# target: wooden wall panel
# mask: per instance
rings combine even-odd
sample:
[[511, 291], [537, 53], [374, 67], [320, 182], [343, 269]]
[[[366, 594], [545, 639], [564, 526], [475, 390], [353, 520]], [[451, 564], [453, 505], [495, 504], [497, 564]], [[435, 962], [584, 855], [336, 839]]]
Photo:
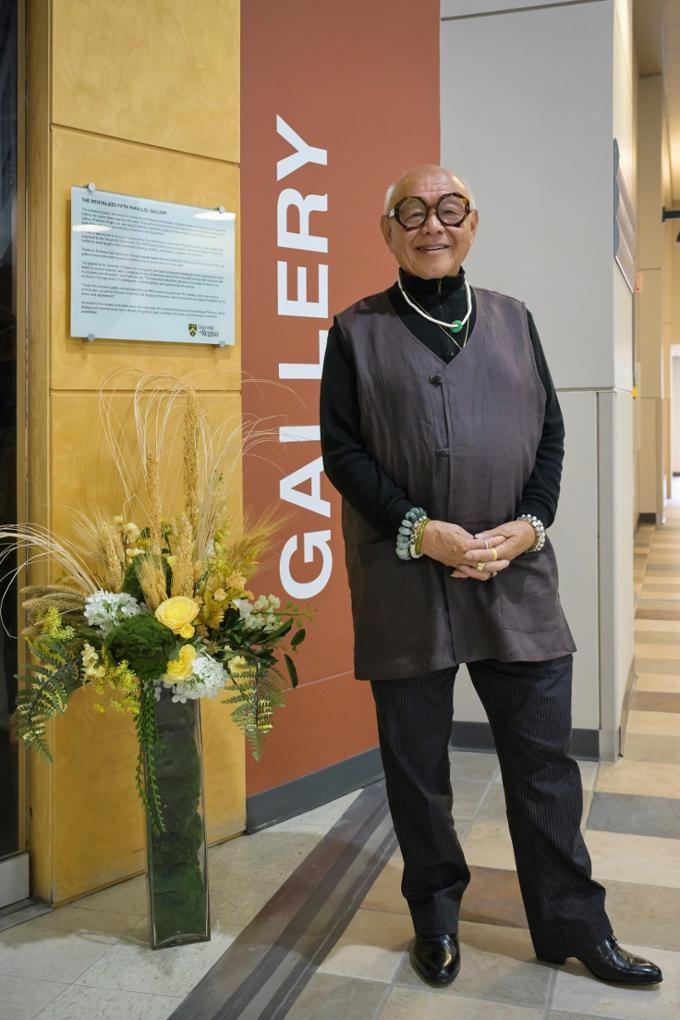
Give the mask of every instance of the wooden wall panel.
[[[96, 398], [101, 385], [130, 390], [140, 372], [168, 372], [196, 386], [212, 420], [240, 414], [240, 344], [224, 349], [202, 345], [72, 340], [69, 334], [70, 245], [70, 186], [94, 181], [98, 188], [202, 206], [224, 206], [239, 211], [239, 0], [199, 0], [190, 6], [177, 0], [115, 0], [28, 0], [30, 109], [29, 166], [29, 333], [31, 519], [48, 523], [60, 534], [73, 526], [73, 508], [87, 509], [88, 501], [116, 500], [116, 484], [100, 459], [103, 448]], [[103, 717], [93, 712], [90, 692], [79, 692], [66, 714], [50, 728], [56, 761], [50, 767], [33, 756], [31, 771], [31, 851], [34, 893], [57, 904], [144, 869], [143, 819], [134, 788], [135, 739], [130, 720], [111, 714]], [[245, 750], [243, 736], [230, 721], [228, 707], [210, 701], [203, 711], [208, 838], [223, 839], [243, 831], [245, 820]], [[243, 504], [240, 471], [234, 483], [233, 510], [238, 519]], [[115, 397], [122, 408], [130, 392]]]
[[239, 159], [239, 3], [232, 0], [99, 0], [53, 0], [53, 121], [93, 133], [237, 163]]

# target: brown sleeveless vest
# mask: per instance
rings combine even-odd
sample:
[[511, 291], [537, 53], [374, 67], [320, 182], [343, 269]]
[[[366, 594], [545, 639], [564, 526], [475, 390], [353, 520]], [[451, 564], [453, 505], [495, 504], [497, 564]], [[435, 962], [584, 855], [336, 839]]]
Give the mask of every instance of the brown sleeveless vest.
[[[476, 323], [466, 347], [449, 363], [443, 362], [407, 329], [384, 292], [361, 300], [336, 317], [355, 362], [362, 437], [368, 452], [416, 506], [423, 506], [430, 517], [455, 523], [473, 533], [513, 519], [534, 463], [542, 430], [546, 394], [537, 372], [524, 304], [501, 294], [476, 288]], [[549, 539], [540, 553], [524, 553], [489, 582], [451, 578], [451, 569], [425, 556], [404, 562], [396, 556], [394, 539], [384, 539], [343, 499], [342, 517], [355, 637], [355, 675], [362, 680], [408, 677], [475, 660], [493, 658], [505, 661], [547, 660], [576, 650], [560, 603], [556, 559]]]

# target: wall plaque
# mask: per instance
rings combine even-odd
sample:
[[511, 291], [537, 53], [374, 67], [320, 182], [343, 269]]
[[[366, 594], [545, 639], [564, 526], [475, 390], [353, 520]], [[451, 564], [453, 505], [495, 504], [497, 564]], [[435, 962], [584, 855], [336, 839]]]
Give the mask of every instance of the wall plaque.
[[97, 190], [94, 185], [71, 188], [71, 333], [73, 337], [217, 344], [221, 346], [235, 343], [235, 213], [222, 209], [210, 209]]

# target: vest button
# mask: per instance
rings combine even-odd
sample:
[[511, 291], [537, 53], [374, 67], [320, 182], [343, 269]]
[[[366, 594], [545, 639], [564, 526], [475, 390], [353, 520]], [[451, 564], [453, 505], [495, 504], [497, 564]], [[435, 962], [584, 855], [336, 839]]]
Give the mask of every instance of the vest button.
[[434, 452], [436, 452], [436, 456], [441, 458], [448, 457], [450, 452], [448, 448], [439, 448]]
[[430, 383], [434, 385], [442, 385], [442, 379], [441, 375], [435, 374], [437, 375], [432, 375], [429, 379]]

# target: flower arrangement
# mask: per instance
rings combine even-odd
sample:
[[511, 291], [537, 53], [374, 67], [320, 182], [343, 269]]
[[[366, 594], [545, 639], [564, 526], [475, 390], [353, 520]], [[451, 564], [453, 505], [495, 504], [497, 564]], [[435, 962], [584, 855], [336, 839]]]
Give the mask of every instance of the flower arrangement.
[[[69, 542], [33, 526], [0, 529], [0, 540], [8, 544], [0, 558], [18, 547], [28, 549], [32, 559], [46, 558], [61, 574], [55, 582], [25, 587], [26, 635], [31, 656], [16, 703], [15, 724], [20, 738], [50, 757], [46, 729], [50, 718], [66, 710], [69, 698], [81, 687], [90, 684], [97, 696], [95, 710], [127, 712], [134, 718], [139, 747], [136, 783], [154, 833], [163, 832], [165, 823], [154, 772], [159, 752], [156, 706], [162, 698], [183, 706], [192, 700], [224, 694], [234, 722], [243, 730], [258, 760], [275, 711], [284, 704], [284, 686], [296, 686], [299, 678], [292, 658], [306, 634], [301, 622], [307, 613], [291, 602], [283, 607], [275, 594], [256, 596], [247, 588], [276, 527], [271, 517], [234, 528], [228, 510], [230, 469], [239, 462], [233, 451], [236, 443], [240, 452], [261, 439], [264, 433], [235, 422], [230, 432], [210, 429], [191, 389], [162, 377], [141, 379], [133, 399], [138, 477], [130, 469], [135, 459], [122, 451], [109, 403], [101, 397], [105, 431], [122, 480], [126, 507], [135, 505], [144, 522], [98, 510], [81, 517], [78, 542]], [[171, 423], [180, 418], [183, 496], [177, 513], [165, 513], [161, 481], [162, 454], [173, 446], [169, 439]]]

